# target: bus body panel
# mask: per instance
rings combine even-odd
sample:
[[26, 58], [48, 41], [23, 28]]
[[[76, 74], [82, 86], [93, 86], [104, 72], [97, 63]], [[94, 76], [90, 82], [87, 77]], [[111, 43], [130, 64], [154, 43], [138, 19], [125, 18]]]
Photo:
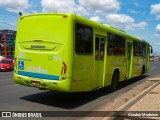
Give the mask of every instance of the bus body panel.
[[125, 56], [108, 56], [106, 59], [106, 72], [105, 77], [106, 75], [105, 79], [106, 77], [105, 82], [105, 86], [107, 86], [111, 84], [112, 77], [114, 70], [118, 68], [120, 73], [120, 81], [121, 81], [125, 80], [126, 76], [126, 69]]
[[141, 75], [142, 67], [142, 57], [140, 56], [134, 56], [133, 59], [133, 64], [132, 73], [132, 77], [136, 77]]
[[[130, 79], [130, 78], [139, 76], [141, 75], [143, 66], [145, 65], [145, 72], [149, 71], [149, 47], [150, 47], [149, 43], [145, 43], [146, 47], [146, 56], [142, 58], [142, 56], [138, 56], [134, 55], [135, 48], [134, 47], [133, 41], [144, 43], [139, 39], [129, 35], [123, 31], [109, 26], [102, 25], [79, 16], [72, 14], [56, 13], [51, 14], [39, 14], [24, 16], [20, 17], [16, 41], [15, 54], [15, 60], [14, 81], [18, 84], [34, 87], [42, 89], [53, 90], [67, 92], [76, 92], [89, 91], [93, 90], [110, 85], [112, 81], [112, 77], [115, 70], [119, 72], [119, 82]], [[78, 54], [76, 48], [80, 49], [80, 44], [76, 45], [77, 35], [76, 26], [81, 25], [88, 28], [92, 29], [92, 52], [85, 54]], [[112, 33], [113, 35], [117, 35], [125, 39], [125, 45], [123, 46], [124, 54], [118, 55], [119, 54], [113, 55], [109, 54], [108, 37], [108, 33]], [[98, 43], [98, 49], [95, 48]]]
[[93, 64], [94, 64], [93, 62], [93, 58], [92, 54], [91, 56], [85, 56], [81, 55], [81, 56], [78, 55], [74, 55], [73, 71], [73, 77], [72, 90], [75, 91], [90, 91], [92, 88], [93, 72], [94, 67]]
[[[72, 24], [71, 24], [75, 18], [73, 15], [54, 15], [50, 14], [46, 15], [42, 14], [38, 14], [38, 15], [22, 17], [19, 21], [15, 53], [16, 62], [17, 62], [15, 75], [15, 79], [14, 79], [16, 83], [24, 83], [24, 85], [33, 86], [38, 87], [42, 89], [51, 89], [63, 91], [71, 91], [72, 64], [73, 58], [73, 53], [72, 55], [73, 47], [73, 39], [72, 33], [73, 29]], [[23, 82], [19, 82], [21, 78], [23, 78]], [[65, 44], [68, 43], [67, 45]], [[37, 84], [39, 83], [40, 85]], [[52, 86], [54, 87], [49, 87]]]

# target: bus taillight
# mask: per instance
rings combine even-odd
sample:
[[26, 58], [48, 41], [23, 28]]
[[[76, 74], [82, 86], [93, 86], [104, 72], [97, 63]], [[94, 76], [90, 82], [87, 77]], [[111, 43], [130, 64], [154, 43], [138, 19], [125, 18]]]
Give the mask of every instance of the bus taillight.
[[69, 16], [63, 15], [63, 18], [67, 18]]
[[63, 60], [62, 72], [61, 70], [62, 79], [65, 79], [66, 78], [67, 66], [65, 62]]
[[64, 70], [64, 74], [66, 74], [67, 70], [67, 64], [66, 66], [65, 62], [63, 62]]

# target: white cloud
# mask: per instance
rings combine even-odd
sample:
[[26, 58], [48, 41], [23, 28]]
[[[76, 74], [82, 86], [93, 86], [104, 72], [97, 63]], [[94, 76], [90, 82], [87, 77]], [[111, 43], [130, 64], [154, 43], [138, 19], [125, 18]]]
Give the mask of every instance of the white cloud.
[[127, 30], [129, 30], [133, 31], [139, 29], [145, 29], [145, 28], [148, 24], [144, 21], [143, 21], [139, 23], [135, 23], [135, 20], [131, 17], [127, 15], [123, 14], [110, 14], [106, 16], [107, 23], [119, 28]]
[[140, 12], [139, 11], [131, 10], [133, 9], [128, 9], [129, 12], [133, 14], [140, 14]]
[[151, 14], [160, 14], [160, 4], [154, 4], [156, 5], [151, 5]]
[[156, 32], [155, 37], [158, 37], [159, 39], [160, 35], [160, 34], [157, 34]]
[[107, 23], [115, 25], [118, 24], [127, 24], [135, 22], [134, 21], [134, 19], [129, 16], [128, 16], [124, 14], [110, 14], [106, 16]]
[[129, 12], [133, 14], [141, 14], [146, 15], [146, 11], [145, 10], [141, 12], [140, 11], [136, 11], [132, 9], [128, 9]]
[[73, 0], [42, 0], [41, 2], [42, 8], [43, 6], [43, 11], [46, 12], [65, 12], [65, 11], [69, 12], [73, 12], [75, 7], [76, 7], [76, 6]]
[[84, 14], [84, 15], [88, 14], [88, 13], [84, 7], [80, 5], [76, 4], [74, 0], [42, 0], [41, 3], [42, 7], [42, 11], [45, 12], [67, 12], [79, 14], [79, 15]]
[[160, 45], [160, 43], [155, 43], [155, 45]]
[[12, 0], [0, 0], [0, 5], [4, 6], [6, 9], [7, 10], [11, 12], [17, 12], [22, 11], [28, 8], [29, 8], [30, 4], [29, 6], [28, 0], [16, 0], [18, 1]]
[[156, 29], [159, 33], [160, 31], [160, 25], [159, 23], [156, 27]]
[[126, 30], [130, 30], [133, 31], [137, 29], [146, 29], [144, 28], [148, 25], [145, 21], [141, 21], [143, 22], [137, 23], [128, 24], [125, 28]]
[[7, 29], [12, 30], [16, 30], [17, 29], [16, 25], [17, 27], [17, 22], [12, 22], [14, 21], [10, 22], [7, 22], [8, 25], [7, 25], [3, 23], [7, 23], [5, 21], [1, 20], [0, 19], [1, 24], [0, 22], [0, 30], [4, 30]]
[[156, 16], [156, 19], [160, 20], [160, 2], [159, 4], [151, 5], [151, 13], [150, 11], [151, 14]]
[[156, 34], [155, 35], [156, 37], [160, 37], [160, 24], [158, 24], [155, 29], [156, 29]]
[[95, 0], [79, 0], [79, 4], [81, 5], [89, 11], [93, 13], [94, 10], [94, 13], [113, 13], [117, 12], [120, 8], [120, 3], [116, 0], [97, 0], [99, 1]]
[[90, 20], [94, 20], [93, 21], [101, 23], [102, 20], [97, 16], [93, 16], [95, 17], [91, 17]]
[[98, 0], [100, 1], [94, 0], [79, 0], [77, 4], [74, 0], [41, 0], [42, 10], [44, 12], [70, 12], [82, 15], [88, 15], [100, 13], [107, 13], [105, 14], [117, 12], [120, 8], [120, 3], [116, 0]]
[[158, 15], [156, 15], [156, 19], [159, 20], [160, 20], [160, 14]]
[[38, 11], [34, 10], [30, 11], [35, 14], [39, 12]]
[[138, 7], [139, 5], [136, 1], [134, 4], [135, 7]]

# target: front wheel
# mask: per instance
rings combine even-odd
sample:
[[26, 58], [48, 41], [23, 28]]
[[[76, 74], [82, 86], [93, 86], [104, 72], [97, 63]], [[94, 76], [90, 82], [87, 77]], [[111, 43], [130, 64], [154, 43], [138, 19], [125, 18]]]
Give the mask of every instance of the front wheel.
[[119, 79], [119, 75], [117, 71], [114, 71], [113, 75], [112, 76], [111, 89], [112, 92], [116, 91], [118, 88]]

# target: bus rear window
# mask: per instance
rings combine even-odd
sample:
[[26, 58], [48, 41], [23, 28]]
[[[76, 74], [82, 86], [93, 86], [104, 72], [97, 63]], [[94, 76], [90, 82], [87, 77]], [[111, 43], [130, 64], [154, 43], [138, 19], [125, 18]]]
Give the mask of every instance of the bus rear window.
[[24, 42], [33, 41], [37, 40], [47, 42], [51, 42], [63, 44], [65, 42], [65, 38], [67, 38], [67, 31], [69, 28], [68, 22], [67, 20], [62, 17], [64, 16], [56, 15], [37, 15], [33, 16], [29, 16], [25, 17], [24, 18], [20, 20], [19, 24], [18, 35], [17, 33], [18, 38], [18, 42]]

